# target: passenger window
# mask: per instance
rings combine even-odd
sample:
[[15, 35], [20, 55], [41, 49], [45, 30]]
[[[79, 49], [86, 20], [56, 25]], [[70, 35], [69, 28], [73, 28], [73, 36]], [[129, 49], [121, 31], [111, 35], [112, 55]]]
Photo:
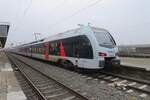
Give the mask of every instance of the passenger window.
[[76, 39], [76, 57], [83, 58], [92, 59], [93, 57], [93, 52], [91, 44], [89, 39], [84, 35], [80, 36], [79, 35]]
[[57, 41], [52, 41], [54, 42], [50, 42], [49, 45], [49, 54], [54, 55], [59, 55], [59, 42]]
[[62, 40], [63, 43], [66, 56], [71, 57], [75, 56], [74, 55], [73, 47], [74, 43], [74, 37], [70, 37], [72, 38], [67, 38]]

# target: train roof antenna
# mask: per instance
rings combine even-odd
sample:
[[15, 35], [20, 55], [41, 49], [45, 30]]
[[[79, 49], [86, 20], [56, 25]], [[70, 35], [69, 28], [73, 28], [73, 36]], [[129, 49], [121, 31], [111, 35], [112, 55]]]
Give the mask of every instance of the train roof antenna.
[[81, 27], [81, 26], [85, 26], [84, 25], [80, 24], [77, 25]]
[[92, 24], [88, 22], [88, 26], [90, 26]]

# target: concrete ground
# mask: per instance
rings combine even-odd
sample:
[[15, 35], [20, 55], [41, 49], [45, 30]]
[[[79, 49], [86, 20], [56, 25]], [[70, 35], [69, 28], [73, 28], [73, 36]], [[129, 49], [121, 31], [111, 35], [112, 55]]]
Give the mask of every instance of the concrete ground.
[[12, 69], [10, 64], [9, 63], [7, 58], [3, 52], [0, 52], [0, 100], [27, 100], [17, 80]]
[[126, 65], [135, 67], [144, 68], [147, 70], [150, 70], [150, 58], [138, 58], [124, 57], [120, 57], [121, 61], [122, 66], [123, 65]]

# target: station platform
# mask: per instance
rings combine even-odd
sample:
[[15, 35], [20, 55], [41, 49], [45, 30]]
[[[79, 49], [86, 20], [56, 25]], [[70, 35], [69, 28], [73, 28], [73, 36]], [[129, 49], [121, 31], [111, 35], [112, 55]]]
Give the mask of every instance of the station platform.
[[147, 70], [150, 71], [150, 58], [139, 58], [125, 57], [120, 57], [121, 61], [121, 65], [135, 67], [142, 68]]
[[0, 52], [0, 100], [27, 100], [25, 95], [22, 90], [16, 78], [12, 68], [4, 52]]

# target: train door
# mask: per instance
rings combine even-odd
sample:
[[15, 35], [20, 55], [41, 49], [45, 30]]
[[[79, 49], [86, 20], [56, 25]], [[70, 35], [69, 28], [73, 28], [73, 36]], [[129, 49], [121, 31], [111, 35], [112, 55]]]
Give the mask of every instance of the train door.
[[45, 55], [44, 53], [45, 60], [49, 60], [49, 44], [50, 43], [46, 42], [44, 44], [45, 51]]
[[93, 58], [93, 52], [91, 44], [88, 38], [84, 35], [76, 37], [75, 44], [75, 62], [78, 67], [87, 67], [90, 63], [91, 60], [92, 62]]

